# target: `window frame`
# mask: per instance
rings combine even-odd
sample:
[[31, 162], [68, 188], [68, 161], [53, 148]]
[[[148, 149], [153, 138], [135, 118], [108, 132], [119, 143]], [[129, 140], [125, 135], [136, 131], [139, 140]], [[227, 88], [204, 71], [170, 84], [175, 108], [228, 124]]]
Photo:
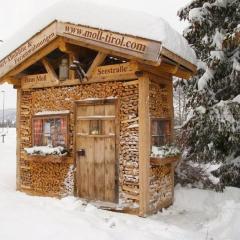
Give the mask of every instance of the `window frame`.
[[51, 114], [35, 115], [32, 117], [32, 146], [34, 146], [35, 139], [34, 138], [34, 130], [33, 128], [34, 124], [34, 120], [42, 120], [51, 119], [64, 118], [66, 121], [66, 130], [67, 134], [66, 139], [67, 143], [66, 144], [66, 148], [67, 152], [69, 149], [70, 143], [69, 139], [70, 140], [69, 136], [70, 134], [70, 129], [69, 125], [70, 119], [70, 113], [60, 113], [54, 114], [55, 113]]
[[[170, 134], [168, 135], [169, 137], [169, 143], [171, 144], [173, 141], [173, 136], [172, 123], [172, 119], [170, 118], [153, 117], [152, 117], [150, 119], [150, 148], [151, 150], [153, 145], [154, 146], [152, 143], [152, 137], [155, 137], [153, 136], [157, 137], [159, 135], [153, 135], [152, 127], [153, 123], [153, 121], [167, 121], [169, 122], [169, 126]], [[158, 147], [160, 147], [159, 145]]]

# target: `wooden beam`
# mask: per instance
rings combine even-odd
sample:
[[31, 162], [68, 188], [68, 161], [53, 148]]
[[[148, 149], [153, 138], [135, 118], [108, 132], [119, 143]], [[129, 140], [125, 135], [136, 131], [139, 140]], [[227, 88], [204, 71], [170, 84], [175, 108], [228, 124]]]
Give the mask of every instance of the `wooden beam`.
[[149, 212], [149, 192], [150, 158], [150, 125], [149, 102], [149, 90], [150, 82], [149, 77], [145, 72], [142, 77], [139, 77], [139, 105], [138, 110], [139, 108], [139, 184], [140, 194], [139, 203], [140, 207], [139, 211], [139, 215], [143, 217], [147, 216]]
[[155, 67], [148, 65], [143, 64], [139, 64], [139, 68], [140, 70], [148, 72], [163, 78], [167, 77], [168, 78], [173, 75], [177, 77], [186, 79], [187, 81], [193, 74], [193, 73], [186, 69], [186, 70], [180, 67], [180, 64], [170, 64], [162, 61], [159, 67]]
[[20, 79], [19, 79], [15, 77], [16, 78], [12, 77], [9, 77], [7, 78], [3, 80], [5, 81], [1, 81], [1, 83], [5, 83], [3, 82], [10, 84], [15, 85], [19, 87], [20, 87], [21, 83]]
[[171, 74], [167, 72], [160, 71], [159, 68], [158, 68], [151, 66], [143, 64], [139, 64], [139, 70], [147, 72], [157, 76], [164, 80], [169, 81], [169, 79], [171, 76]]
[[72, 39], [65, 37], [63, 37], [64, 41], [68, 43], [83, 47], [90, 48], [93, 50], [102, 52], [106, 54], [115, 56], [140, 62], [144, 64], [148, 64], [154, 66], [159, 66], [159, 62], [157, 62], [146, 60], [140, 59], [134, 56], [126, 54], [126, 53], [121, 52], [117, 52], [112, 50], [97, 46], [93, 45], [90, 46], [89, 44], [84, 42]]
[[182, 58], [182, 57], [179, 56], [174, 53], [163, 47], [161, 53], [164, 57], [165, 56], [175, 62], [178, 63], [191, 71], [190, 72], [194, 73], [192, 74], [196, 73], [197, 69], [196, 65], [193, 64], [187, 60]]
[[[115, 42], [108, 43], [105, 38], [107, 37], [110, 32], [112, 38], [122, 38], [123, 35], [119, 33], [104, 30], [100, 30], [95, 28], [78, 25], [74, 24], [58, 22], [58, 35], [65, 37], [69, 39], [80, 41], [92, 49], [94, 45], [95, 46], [104, 49], [110, 50], [116, 53], [123, 53], [130, 56], [134, 57], [138, 59], [147, 60], [152, 62], [157, 65], [159, 61], [159, 57], [162, 45], [161, 42], [156, 41], [142, 38], [136, 36], [124, 35], [124, 42], [120, 44], [116, 44]], [[101, 37], [92, 38], [94, 37], [81, 34], [84, 32], [88, 32], [92, 35], [98, 35], [101, 31]], [[128, 45], [131, 41], [136, 46], [131, 48]]]
[[163, 62], [161, 62], [160, 66], [156, 69], [162, 72], [166, 72], [171, 74], [175, 74], [177, 71], [179, 67], [179, 64], [171, 64]]
[[179, 68], [178, 70], [174, 75], [177, 77], [182, 78], [187, 80], [191, 78], [193, 75], [191, 72], [184, 70]]
[[[77, 59], [77, 54], [76, 54], [72, 52], [70, 52], [69, 54], [68, 52], [69, 60], [69, 67], [73, 62], [73, 61]], [[69, 70], [69, 78], [70, 80], [74, 80], [75, 78], [75, 71], [73, 70]]]
[[59, 40], [59, 50], [65, 53], [70, 54], [70, 53], [74, 54], [78, 54], [80, 50], [79, 47], [80, 46], [70, 44], [66, 42], [65, 42], [64, 38], [60, 37]]
[[54, 69], [46, 57], [44, 57], [41, 61], [50, 77], [51, 78], [57, 81], [59, 81], [58, 77]]
[[98, 53], [91, 65], [86, 74], [86, 79], [90, 79], [93, 74], [94, 70], [104, 61], [107, 55], [108, 54], [106, 54], [102, 52], [98, 52]]

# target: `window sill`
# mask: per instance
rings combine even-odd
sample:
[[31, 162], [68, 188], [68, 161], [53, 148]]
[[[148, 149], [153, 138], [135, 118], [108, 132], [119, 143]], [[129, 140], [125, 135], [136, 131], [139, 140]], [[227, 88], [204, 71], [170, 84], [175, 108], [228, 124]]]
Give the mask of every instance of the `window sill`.
[[68, 156], [68, 155], [63, 156], [55, 155], [33, 155], [25, 154], [24, 159], [24, 160], [33, 162], [50, 163], [73, 163], [73, 158]]
[[171, 163], [177, 164], [181, 157], [181, 155], [176, 155], [178, 156], [161, 157], [150, 157], [150, 164], [156, 166], [160, 166], [168, 164], [173, 164]]

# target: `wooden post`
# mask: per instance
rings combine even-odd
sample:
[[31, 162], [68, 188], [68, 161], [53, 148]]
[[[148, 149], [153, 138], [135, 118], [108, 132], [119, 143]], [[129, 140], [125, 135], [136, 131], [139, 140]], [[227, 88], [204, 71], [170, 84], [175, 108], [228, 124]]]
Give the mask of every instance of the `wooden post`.
[[21, 99], [21, 95], [22, 91], [19, 87], [17, 90], [17, 105], [16, 122], [16, 190], [20, 190], [21, 183], [20, 174], [20, 113]]
[[168, 97], [168, 101], [170, 109], [171, 123], [171, 139], [170, 139], [172, 143], [174, 140], [174, 114], [173, 99], [173, 81], [172, 76], [167, 87], [168, 89], [169, 94]]
[[54, 69], [46, 57], [43, 57], [41, 61], [45, 68], [47, 72], [51, 77], [51, 80], [58, 81], [59, 81], [58, 77]]
[[[170, 138], [171, 143], [173, 143], [175, 139], [174, 132], [174, 114], [173, 97], [173, 79], [171, 76], [170, 82], [168, 86], [168, 90], [169, 94], [168, 96], [169, 100], [168, 100], [170, 107], [171, 124], [171, 140]], [[174, 163], [171, 163], [171, 178], [172, 184], [171, 188], [172, 192], [172, 202], [173, 204], [174, 194], [174, 177], [175, 167], [176, 167]]]
[[[77, 56], [77, 54], [70, 52], [69, 54], [68, 52], [69, 60], [69, 67], [73, 62], [73, 61], [77, 59], [76, 54]], [[75, 78], [75, 71], [73, 70], [69, 70], [69, 79], [74, 80]]]
[[140, 203], [139, 211], [139, 215], [143, 217], [147, 216], [149, 211], [149, 188], [150, 154], [150, 127], [149, 104], [149, 87], [150, 83], [149, 76], [144, 72], [143, 76], [139, 77], [139, 103], [138, 107], [139, 113], [139, 186], [140, 194], [139, 205]]

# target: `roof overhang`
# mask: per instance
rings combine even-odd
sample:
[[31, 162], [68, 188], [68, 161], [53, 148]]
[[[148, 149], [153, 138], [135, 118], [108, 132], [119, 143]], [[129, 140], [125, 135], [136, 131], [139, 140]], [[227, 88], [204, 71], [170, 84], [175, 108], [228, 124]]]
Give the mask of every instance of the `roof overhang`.
[[[188, 61], [168, 50], [164, 48], [160, 42], [142, 38], [99, 29], [75, 24], [55, 21], [36, 34], [0, 61], [0, 82], [7, 78], [8, 78], [17, 74], [27, 66], [32, 64], [48, 53], [56, 48], [62, 47], [62, 42], [66, 42], [98, 50], [106, 53], [124, 57], [129, 59], [133, 59], [148, 65], [156, 66], [160, 65], [163, 57], [169, 59], [182, 67], [192, 75], [196, 72], [196, 66]], [[23, 63], [31, 59], [28, 64], [23, 66]], [[39, 51], [43, 49], [47, 49], [41, 52]]]

